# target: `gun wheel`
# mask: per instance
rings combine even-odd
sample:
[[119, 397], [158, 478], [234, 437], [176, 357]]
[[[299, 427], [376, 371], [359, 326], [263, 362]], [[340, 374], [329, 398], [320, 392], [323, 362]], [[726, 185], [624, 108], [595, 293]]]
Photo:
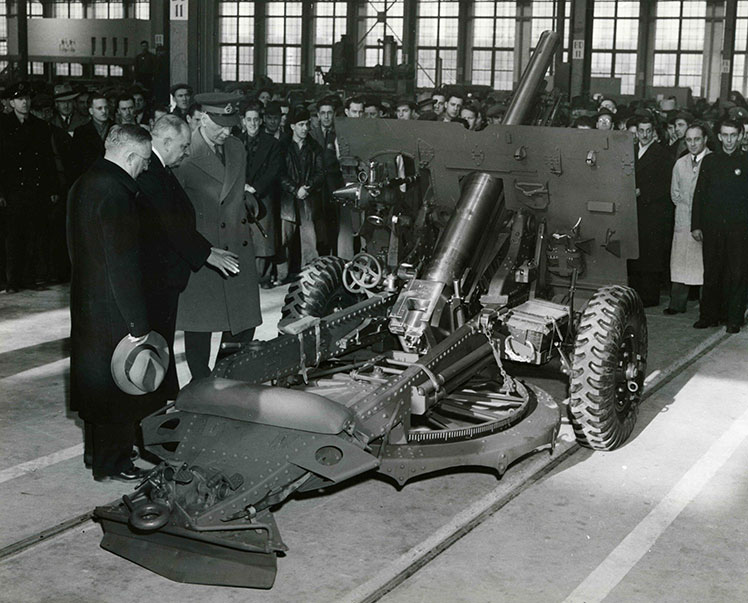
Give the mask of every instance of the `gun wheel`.
[[647, 347], [647, 327], [642, 302], [634, 290], [623, 286], [608, 286], [598, 290], [589, 301], [583, 312], [576, 334], [570, 389], [569, 411], [577, 439], [581, 445], [598, 450], [612, 450], [624, 443], [634, 428], [641, 398], [646, 369]]
[[278, 328], [282, 331], [285, 326], [303, 317], [309, 316], [316, 317], [323, 317], [333, 313], [358, 302], [361, 297], [346, 290], [343, 284], [343, 272], [346, 262], [341, 258], [333, 256], [324, 256], [315, 259], [304, 267], [301, 272], [298, 280], [291, 284], [284, 300], [281, 319], [278, 324]]

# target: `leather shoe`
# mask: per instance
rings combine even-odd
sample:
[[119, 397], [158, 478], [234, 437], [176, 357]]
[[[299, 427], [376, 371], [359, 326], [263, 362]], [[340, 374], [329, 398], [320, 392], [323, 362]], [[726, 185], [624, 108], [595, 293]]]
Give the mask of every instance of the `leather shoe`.
[[668, 315], [673, 315], [681, 313], [685, 313], [685, 311], [676, 310], [668, 307], [663, 310], [663, 314]]
[[19, 293], [20, 289], [16, 287], [8, 286], [7, 288], [6, 286], [6, 292], [9, 294]]
[[710, 328], [719, 326], [716, 321], [709, 321], [704, 319], [700, 319], [693, 324], [693, 328], [700, 329]]
[[736, 334], [740, 332], [740, 326], [736, 325], [727, 325], [726, 330], [727, 334]]
[[94, 480], [98, 482], [116, 481], [125, 482], [130, 482], [142, 479], [148, 474], [148, 471], [133, 465], [132, 466], [124, 469], [117, 473], [108, 475], [94, 475]]

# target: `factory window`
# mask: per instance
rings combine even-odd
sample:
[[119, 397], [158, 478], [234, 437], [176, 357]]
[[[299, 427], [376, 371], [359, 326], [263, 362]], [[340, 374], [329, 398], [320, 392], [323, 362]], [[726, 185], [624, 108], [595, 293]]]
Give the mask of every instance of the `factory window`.
[[60, 18], [81, 19], [85, 18], [83, 2], [77, 1], [57, 1], [49, 6], [50, 15], [49, 16], [53, 18]]
[[363, 25], [359, 24], [359, 30], [363, 26], [364, 35], [362, 39], [365, 50], [365, 66], [369, 67], [384, 64], [384, 51], [382, 41], [385, 36], [392, 36], [398, 47], [396, 63], [402, 63], [403, 13], [403, 0], [390, 0], [388, 1], [371, 1], [367, 2], [363, 12]]
[[38, 62], [34, 61], [29, 63], [29, 73], [32, 75], [44, 75], [44, 62]]
[[451, 0], [423, 0], [418, 2], [417, 71], [417, 87], [431, 87], [442, 84], [452, 84], [456, 82], [457, 70], [457, 54], [459, 2]]
[[302, 26], [302, 2], [266, 2], [266, 10], [267, 74], [274, 82], [291, 83], [299, 83], [301, 79], [301, 48]]
[[221, 2], [219, 6], [218, 26], [219, 30], [219, 71], [221, 79], [225, 81], [249, 81], [254, 79], [254, 35], [255, 21], [254, 2]]
[[315, 3], [315, 22], [314, 37], [315, 67], [327, 72], [332, 64], [332, 45], [340, 40], [341, 36], [346, 33], [347, 2], [342, 1], [323, 1]]
[[621, 94], [633, 94], [635, 86], [638, 38], [639, 1], [599, 1], [594, 3], [594, 10], [591, 65], [591, 76], [603, 78], [621, 78]]
[[134, 0], [136, 1], [132, 4], [130, 16], [133, 18], [141, 20], [150, 20], [150, 4], [149, 0]]
[[656, 10], [653, 86], [669, 86], [690, 87], [694, 95], [701, 95], [706, 7], [706, 1], [659, 1]]
[[94, 76], [107, 77], [121, 77], [124, 75], [124, 71], [122, 67], [118, 65], [94, 64]]
[[[532, 4], [531, 23], [531, 51], [534, 51], [536, 45], [542, 33], [547, 30], [557, 31], [556, 23], [558, 11], [558, 2], [555, 0], [533, 0]], [[564, 39], [561, 41], [563, 49], [563, 62], [568, 61], [568, 56], [569, 42], [571, 30], [571, 1], [565, 2], [564, 31]]]
[[737, 17], [735, 35], [735, 40], [733, 72], [733, 81], [732, 88], [741, 92], [744, 96], [748, 96], [748, 0], [739, 0], [737, 4]]
[[[8, 53], [8, 43], [7, 20], [7, 6], [6, 2], [0, 1], [0, 56], [6, 57]], [[0, 73], [7, 68], [7, 61], [0, 61]]]
[[480, 1], [474, 3], [472, 67], [471, 80], [473, 84], [489, 85], [498, 90], [511, 90], [513, 86], [516, 7], [514, 2]]
[[78, 63], [54, 63], [55, 71], [55, 75], [60, 76], [66, 76], [79, 77], [83, 75], [82, 64]]
[[98, 0], [89, 5], [88, 12], [89, 18], [102, 19], [121, 19], [125, 18], [124, 7], [124, 2], [120, 1]]
[[[42, 2], [37, 0], [38, 1], [27, 1], [27, 18], [43, 18], [43, 7]], [[43, 67], [41, 72], [43, 74]]]

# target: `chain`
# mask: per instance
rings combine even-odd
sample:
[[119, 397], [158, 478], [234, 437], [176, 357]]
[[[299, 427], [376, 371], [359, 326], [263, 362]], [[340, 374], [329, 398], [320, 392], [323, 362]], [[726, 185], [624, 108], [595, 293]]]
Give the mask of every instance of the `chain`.
[[492, 313], [491, 314], [485, 313], [481, 318], [480, 323], [482, 332], [487, 338], [490, 346], [502, 379], [502, 383], [501, 392], [507, 394], [517, 392], [517, 386], [514, 379], [506, 372], [501, 359], [500, 340], [492, 338], [493, 325], [496, 319], [496, 315]]

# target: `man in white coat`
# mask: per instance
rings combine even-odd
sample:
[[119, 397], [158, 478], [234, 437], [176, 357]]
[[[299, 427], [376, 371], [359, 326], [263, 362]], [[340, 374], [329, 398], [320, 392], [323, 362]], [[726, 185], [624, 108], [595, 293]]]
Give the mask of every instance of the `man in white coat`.
[[702, 243], [691, 236], [691, 213], [694, 191], [704, 156], [711, 152], [707, 147], [707, 131], [701, 123], [693, 123], [686, 129], [685, 142], [689, 153], [677, 160], [673, 169], [671, 185], [671, 197], [675, 207], [675, 222], [670, 264], [671, 280], [671, 294], [669, 306], [664, 310], [664, 314], [669, 315], [686, 312], [687, 301], [690, 285], [703, 285], [703, 268]]

